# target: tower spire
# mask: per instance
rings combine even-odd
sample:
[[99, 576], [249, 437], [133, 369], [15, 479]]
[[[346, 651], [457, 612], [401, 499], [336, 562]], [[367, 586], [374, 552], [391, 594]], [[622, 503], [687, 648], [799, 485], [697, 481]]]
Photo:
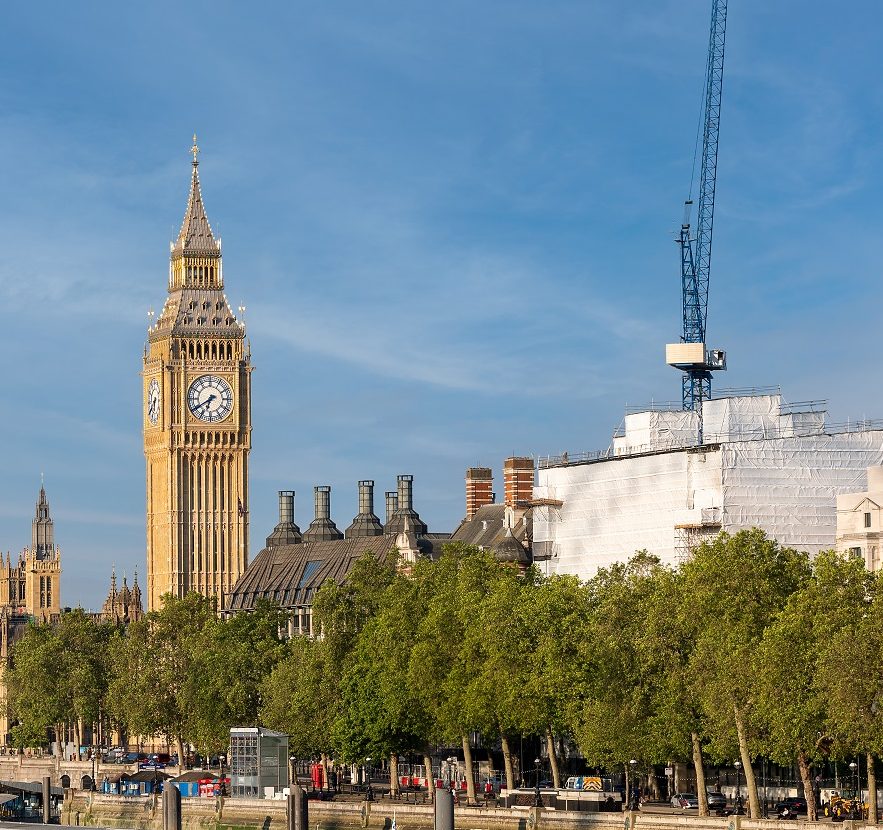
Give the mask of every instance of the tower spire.
[[198, 171], [199, 162], [198, 157], [200, 150], [196, 142], [196, 135], [194, 134], [191, 150], [192, 157], [192, 170], [190, 191], [183, 221], [178, 237], [172, 248], [172, 261], [184, 258], [216, 259], [220, 257], [220, 246], [214, 237], [204, 207]]
[[53, 556], [55, 552], [54, 537], [54, 526], [50, 515], [49, 506], [41, 476], [41, 487], [35, 509], [35, 516], [32, 522], [32, 534], [31, 551], [36, 558], [41, 560]]

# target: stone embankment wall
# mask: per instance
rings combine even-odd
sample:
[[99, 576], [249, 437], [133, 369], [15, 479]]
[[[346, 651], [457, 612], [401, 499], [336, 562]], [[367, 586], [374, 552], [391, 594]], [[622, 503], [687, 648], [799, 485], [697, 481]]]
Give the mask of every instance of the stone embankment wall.
[[[456, 807], [455, 812], [455, 830], [797, 830], [830, 830], [831, 824], [769, 820], [752, 820], [744, 817], [710, 818], [680, 814], [626, 813], [582, 813], [548, 810]], [[394, 818], [396, 830], [430, 830], [434, 826], [432, 805], [411, 805], [388, 801], [341, 803], [309, 801], [309, 830], [390, 830]], [[182, 802], [182, 830], [286, 830], [286, 804], [282, 800], [184, 798]], [[152, 797], [133, 798], [88, 793], [72, 792], [66, 795], [62, 824], [145, 830], [162, 830], [162, 802]], [[855, 830], [852, 822], [844, 822], [841, 830]]]
[[[63, 775], [68, 777], [71, 788], [80, 788], [84, 776], [91, 777], [94, 769], [96, 780], [100, 782], [106, 776], [137, 772], [138, 764], [124, 765], [96, 763], [94, 768], [91, 761], [68, 761], [48, 755], [39, 756], [11, 755], [0, 755], [0, 780], [9, 780], [31, 782], [40, 782], [46, 774], [51, 778], [53, 785], [64, 786]], [[169, 770], [174, 774], [175, 770]]]

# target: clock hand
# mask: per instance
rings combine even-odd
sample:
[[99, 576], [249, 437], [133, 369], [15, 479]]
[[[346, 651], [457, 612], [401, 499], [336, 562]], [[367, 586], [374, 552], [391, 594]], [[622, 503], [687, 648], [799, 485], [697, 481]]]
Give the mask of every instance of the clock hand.
[[200, 409], [203, 409], [209, 406], [213, 400], [215, 400], [217, 396], [213, 394], [211, 394], [204, 403], [200, 405]]

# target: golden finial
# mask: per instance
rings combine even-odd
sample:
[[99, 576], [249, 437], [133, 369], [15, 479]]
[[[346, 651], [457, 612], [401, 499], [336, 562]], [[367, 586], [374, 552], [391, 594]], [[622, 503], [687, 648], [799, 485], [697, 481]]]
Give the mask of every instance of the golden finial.
[[200, 151], [197, 145], [197, 137], [194, 132], [193, 139], [193, 144], [191, 150], [193, 157], [193, 165], [198, 166], [197, 156]]

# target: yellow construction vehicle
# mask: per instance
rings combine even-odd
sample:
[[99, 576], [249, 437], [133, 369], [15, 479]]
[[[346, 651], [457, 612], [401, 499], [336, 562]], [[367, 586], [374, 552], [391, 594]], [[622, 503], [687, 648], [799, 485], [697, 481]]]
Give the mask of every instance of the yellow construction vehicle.
[[830, 817], [835, 821], [841, 821], [849, 819], [856, 819], [867, 820], [869, 812], [869, 804], [853, 791], [833, 791], [823, 810], [825, 816]]

